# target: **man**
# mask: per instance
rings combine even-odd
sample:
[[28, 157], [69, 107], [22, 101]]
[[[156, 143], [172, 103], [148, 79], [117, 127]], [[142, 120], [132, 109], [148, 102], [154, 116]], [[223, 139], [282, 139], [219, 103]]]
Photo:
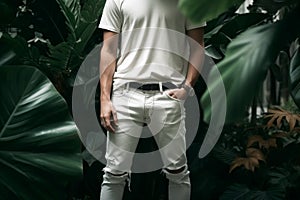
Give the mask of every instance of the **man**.
[[131, 171], [133, 156], [144, 126], [148, 126], [154, 136], [161, 153], [163, 164], [163, 171], [169, 180], [169, 200], [188, 200], [190, 196], [190, 186], [189, 173], [186, 160], [185, 127], [184, 123], [185, 113], [183, 106], [185, 98], [193, 93], [192, 87], [195, 83], [199, 75], [199, 70], [202, 60], [188, 62], [189, 58], [202, 58], [202, 50], [190, 48], [187, 38], [182, 36], [188, 36], [203, 47], [203, 28], [205, 24], [192, 24], [180, 13], [177, 7], [177, 0], [107, 0], [103, 12], [99, 27], [104, 30], [103, 43], [100, 62], [101, 108], [100, 117], [101, 123], [108, 131], [108, 137], [106, 154], [107, 164], [104, 171], [100, 200], [122, 200], [125, 183]]

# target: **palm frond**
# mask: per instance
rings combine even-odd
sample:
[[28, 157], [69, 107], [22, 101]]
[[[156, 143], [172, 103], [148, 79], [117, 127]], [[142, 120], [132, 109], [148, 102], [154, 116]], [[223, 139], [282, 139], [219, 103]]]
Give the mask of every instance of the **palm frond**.
[[79, 0], [57, 0], [57, 4], [58, 3], [60, 8], [64, 15], [66, 20], [66, 24], [69, 29], [69, 33], [70, 33], [74, 40], [76, 39], [75, 30], [79, 20], [80, 16], [80, 8], [81, 8]]

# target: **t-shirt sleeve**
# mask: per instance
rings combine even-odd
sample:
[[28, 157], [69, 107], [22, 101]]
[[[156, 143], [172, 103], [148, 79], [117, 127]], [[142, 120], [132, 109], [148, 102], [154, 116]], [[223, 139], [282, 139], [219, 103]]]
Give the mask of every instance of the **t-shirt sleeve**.
[[206, 22], [198, 23], [194, 23], [187, 19], [186, 22], [186, 30], [190, 30], [206, 26]]
[[122, 15], [120, 9], [114, 0], [107, 0], [105, 4], [100, 22], [98, 27], [102, 29], [108, 30], [113, 32], [120, 33], [122, 22]]

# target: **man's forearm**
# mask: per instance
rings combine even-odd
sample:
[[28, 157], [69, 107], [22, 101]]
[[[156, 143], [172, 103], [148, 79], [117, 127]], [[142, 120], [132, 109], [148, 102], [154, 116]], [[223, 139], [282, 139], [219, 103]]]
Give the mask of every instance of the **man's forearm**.
[[199, 28], [197, 29], [191, 30], [187, 32], [187, 34], [191, 39], [192, 37], [192, 41], [190, 41], [190, 59], [188, 68], [188, 72], [187, 72], [185, 84], [189, 86], [194, 86], [200, 74], [204, 59], [204, 42], [203, 38], [204, 30], [203, 28]]
[[106, 101], [110, 100], [110, 95], [112, 87], [113, 76], [115, 71], [116, 65], [118, 37], [117, 37], [116, 33], [108, 31], [104, 31], [103, 36], [103, 46], [101, 50], [100, 63], [100, 90], [101, 88], [100, 99], [102, 101]]
[[100, 99], [101, 101], [105, 101], [110, 100], [110, 98], [112, 86], [113, 77], [115, 69], [116, 62], [115, 61], [111, 62], [114, 58], [114, 56], [108, 53], [104, 52], [102, 52], [101, 55], [100, 68], [104, 68], [101, 70], [100, 71], [100, 89], [101, 87]]
[[186, 77], [185, 84], [191, 87], [193, 87], [195, 84], [200, 74], [200, 73], [193, 65], [189, 64], [187, 76]]

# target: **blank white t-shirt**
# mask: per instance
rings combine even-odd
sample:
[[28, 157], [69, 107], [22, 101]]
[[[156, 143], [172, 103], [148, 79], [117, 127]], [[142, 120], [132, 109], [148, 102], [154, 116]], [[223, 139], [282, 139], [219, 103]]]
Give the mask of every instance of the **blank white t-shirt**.
[[114, 88], [128, 82], [154, 83], [163, 82], [171, 82], [179, 86], [185, 78], [187, 70], [189, 54], [189, 45], [185, 34], [187, 30], [205, 26], [205, 23], [199, 24], [195, 24], [191, 23], [182, 15], [177, 7], [178, 0], [107, 0], [103, 12], [99, 27], [103, 29], [118, 33], [120, 34], [119, 53], [116, 71], [114, 75]]

